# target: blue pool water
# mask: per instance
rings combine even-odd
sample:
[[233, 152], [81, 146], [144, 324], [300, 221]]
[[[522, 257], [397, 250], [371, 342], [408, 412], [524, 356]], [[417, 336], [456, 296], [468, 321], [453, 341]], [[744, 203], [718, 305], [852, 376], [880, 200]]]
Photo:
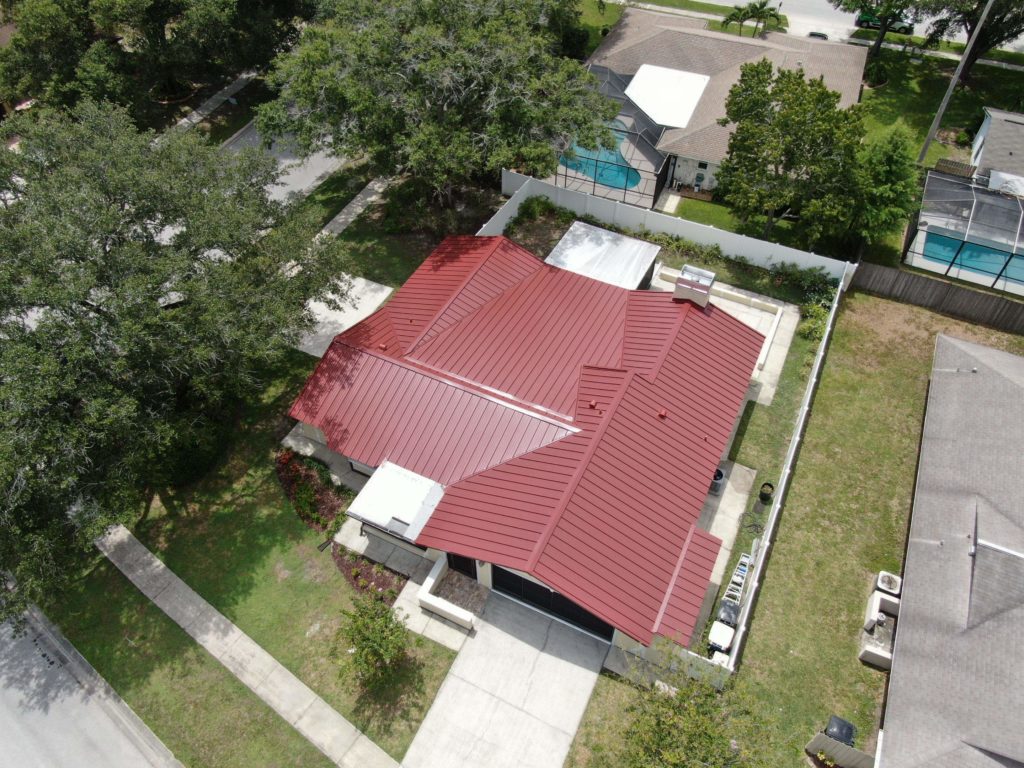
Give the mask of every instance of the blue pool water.
[[608, 187], [623, 189], [630, 189], [638, 185], [641, 177], [638, 171], [630, 166], [617, 147], [625, 138], [622, 122], [614, 121], [611, 127], [616, 138], [616, 147], [611, 149], [600, 147], [596, 150], [590, 150], [574, 145], [575, 158], [568, 158], [563, 155], [560, 159], [560, 164], [585, 175]]
[[[957, 258], [955, 266], [978, 274], [989, 276], [994, 280], [1003, 268], [1009, 253], [972, 243], [965, 243]], [[942, 264], [949, 265], [960, 247], [962, 241], [933, 233], [927, 233], [923, 253], [925, 259]], [[1018, 255], [1013, 257], [1010, 263], [1002, 273], [1005, 278], [1013, 282], [1024, 284], [1024, 257]]]

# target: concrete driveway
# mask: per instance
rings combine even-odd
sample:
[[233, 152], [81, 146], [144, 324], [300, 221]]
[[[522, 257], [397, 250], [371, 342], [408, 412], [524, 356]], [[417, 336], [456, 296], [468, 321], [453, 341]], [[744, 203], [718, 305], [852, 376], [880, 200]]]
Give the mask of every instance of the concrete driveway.
[[[269, 152], [277, 161], [283, 172], [278, 184], [269, 190], [269, 196], [273, 199], [282, 201], [295, 197], [303, 197], [343, 164], [343, 159], [332, 156], [325, 152], [317, 152], [304, 159], [287, 140], [273, 142]], [[247, 147], [260, 147], [262, 140], [253, 123], [251, 122], [223, 144], [222, 148], [229, 151], [238, 151]]]
[[9, 624], [0, 624], [0, 768], [19, 768], [33, 766], [54, 768], [183, 768], [180, 764], [133, 712], [43, 616], [31, 611], [26, 634], [13, 636]]
[[561, 768], [591, 694], [609, 645], [491, 592], [479, 627], [463, 646], [402, 763], [405, 768]]

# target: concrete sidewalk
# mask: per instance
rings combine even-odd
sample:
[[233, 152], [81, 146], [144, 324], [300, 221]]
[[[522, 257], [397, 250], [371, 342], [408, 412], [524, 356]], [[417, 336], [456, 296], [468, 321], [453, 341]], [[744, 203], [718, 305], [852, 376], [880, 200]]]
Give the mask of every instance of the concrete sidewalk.
[[247, 85], [256, 75], [255, 70], [249, 70], [241, 74], [238, 78], [206, 100], [198, 107], [176, 123], [171, 130], [188, 130], [205, 119], [231, 97]]
[[397, 768], [397, 763], [256, 643], [190, 588], [146, 548], [122, 525], [111, 527], [96, 543], [97, 547], [152, 601], [240, 680], [338, 766], [346, 768]]

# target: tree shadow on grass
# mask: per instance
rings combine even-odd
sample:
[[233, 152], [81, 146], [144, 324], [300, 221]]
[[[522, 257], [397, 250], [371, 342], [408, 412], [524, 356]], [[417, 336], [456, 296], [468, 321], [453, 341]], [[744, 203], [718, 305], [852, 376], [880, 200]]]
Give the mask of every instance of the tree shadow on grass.
[[[391, 736], [395, 731], [413, 732], [422, 719], [431, 702], [427, 698], [425, 666], [422, 660], [416, 656], [415, 647], [403, 663], [388, 680], [370, 688], [362, 688], [354, 703], [354, 723], [365, 732], [372, 733], [377, 740]], [[342, 674], [348, 676], [349, 672], [343, 667]]]

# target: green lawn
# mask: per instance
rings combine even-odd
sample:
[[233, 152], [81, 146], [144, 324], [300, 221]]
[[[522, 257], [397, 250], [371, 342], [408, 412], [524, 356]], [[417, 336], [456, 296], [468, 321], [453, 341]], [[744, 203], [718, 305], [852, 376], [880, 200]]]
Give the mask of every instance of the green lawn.
[[339, 674], [339, 661], [331, 655], [342, 611], [351, 607], [353, 593], [328, 553], [316, 551], [323, 538], [300, 522], [283, 493], [274, 471], [273, 454], [288, 424], [283, 415], [313, 367], [314, 359], [295, 352], [257, 403], [246, 409], [224, 462], [189, 489], [162, 491], [148, 516], [136, 528], [136, 534], [179, 576], [396, 759], [403, 757], [455, 654], [435, 643], [417, 637], [412, 662], [400, 683], [372, 694], [362, 694], [352, 680]]
[[77, 582], [71, 591], [45, 609], [72, 643], [125, 700], [183, 764], [191, 767], [254, 768], [258, 766], [326, 768], [331, 762], [247, 688], [136, 589], [116, 568], [104, 560]]
[[[245, 407], [223, 460], [191, 487], [160, 490], [135, 530], [137, 536], [180, 577], [397, 760], [402, 758], [455, 655], [436, 643], [417, 637], [411, 660], [397, 685], [363, 694], [349, 677], [341, 675], [334, 639], [343, 611], [352, 605], [353, 591], [335, 565], [329, 551], [321, 553], [316, 548], [324, 539], [300, 522], [283, 493], [273, 468], [274, 451], [290, 425], [284, 414], [313, 367], [315, 359], [295, 351], [274, 375], [261, 397]], [[154, 621], [169, 638], [154, 645], [174, 645], [166, 669], [153, 661], [120, 670], [111, 682], [131, 699], [145, 695], [148, 707], [141, 714], [162, 735], [164, 721], [191, 707], [190, 696], [208, 697], [214, 703], [230, 694], [203, 680], [214, 675], [194, 659], [220, 667], [141, 598], [112, 568], [94, 570], [75, 595], [75, 610], [50, 611], [53, 616], [69, 615], [63, 627], [88, 658], [106, 675], [126, 642], [147, 636]], [[249, 722], [248, 704], [240, 703], [228, 715], [194, 713], [201, 722], [194, 737], [189, 726], [180, 737], [187, 753], [203, 755], [207, 738], [235, 739], [231, 720]], [[281, 765], [268, 746], [268, 757], [251, 765]], [[107, 634], [92, 636], [97, 624], [111, 624]], [[172, 689], [157, 674], [172, 677], [177, 683]], [[274, 727], [266, 726], [265, 739], [277, 738]], [[234, 680], [224, 671], [217, 686]], [[270, 723], [290, 730], [282, 719]], [[248, 748], [239, 751], [255, 758]], [[199, 670], [194, 681], [190, 671]]]
[[495, 189], [473, 188], [458, 190], [450, 204], [442, 205], [432, 198], [431, 193], [406, 182], [390, 187], [380, 202], [367, 208], [339, 237], [347, 251], [346, 268], [351, 274], [394, 287], [401, 286], [446, 235], [475, 234], [504, 202]]
[[366, 163], [353, 163], [345, 166], [334, 173], [297, 204], [295, 214], [310, 217], [310, 224], [317, 232], [333, 218], [374, 178]]
[[[996, 61], [1020, 65], [1024, 65], [1024, 53], [1013, 51], [996, 49], [984, 53], [981, 58]], [[925, 38], [921, 36], [911, 36], [889, 32], [886, 36], [886, 42], [901, 45], [906, 45], [921, 48], [925, 42]], [[938, 44], [933, 50], [961, 55], [965, 49], [965, 44], [953, 41], [942, 40]], [[859, 29], [853, 33], [852, 37], [858, 39], [872, 41], [876, 39], [878, 34], [877, 30]]]
[[[956, 66], [956, 62], [930, 58], [915, 63], [903, 53], [883, 50], [882, 55], [889, 70], [888, 83], [876, 88], [865, 87], [863, 98], [865, 121], [869, 137], [883, 132], [901, 120], [922, 143]], [[983, 105], [1018, 111], [1024, 104], [1024, 73], [980, 65], [973, 70], [970, 81], [957, 87], [940, 128], [955, 132], [961, 130], [973, 131], [980, 125]], [[950, 154], [952, 149], [935, 141], [930, 149], [926, 163], [929, 167], [937, 160]]]
[[[761, 239], [765, 239], [762, 232], [757, 228], [745, 228], [734, 214], [729, 206], [724, 203], [685, 198], [677, 206], [675, 213], [677, 217], [716, 227], [723, 230], [742, 234]], [[803, 245], [799, 240], [792, 221], [786, 220], [777, 222], [769, 239], [773, 242], [803, 250]], [[815, 247], [817, 251], [842, 259], [847, 258], [845, 246], [822, 243]]]
[[624, 7], [615, 3], [607, 2], [603, 13], [599, 10], [596, 0], [581, 0], [579, 6], [581, 13], [580, 21], [582, 26], [588, 31], [588, 43], [586, 52], [588, 56], [597, 48], [604, 36], [602, 32], [606, 29], [610, 30], [618, 21], [623, 13]]
[[[873, 573], [881, 569], [900, 571], [935, 334], [943, 331], [1022, 354], [1024, 338], [991, 331], [918, 308], [853, 293], [845, 299], [772, 554], [739, 673], [722, 702], [731, 716], [735, 739], [763, 756], [764, 764], [782, 768], [806, 765], [802, 747], [833, 712], [853, 721], [859, 730], [858, 745], [871, 751], [878, 726], [885, 676], [856, 661], [858, 634]], [[601, 679], [566, 764], [573, 767], [615, 765], [614, 757], [606, 762], [590, 759], [595, 752], [614, 753], [632, 691], [625, 684], [610, 677]]]

